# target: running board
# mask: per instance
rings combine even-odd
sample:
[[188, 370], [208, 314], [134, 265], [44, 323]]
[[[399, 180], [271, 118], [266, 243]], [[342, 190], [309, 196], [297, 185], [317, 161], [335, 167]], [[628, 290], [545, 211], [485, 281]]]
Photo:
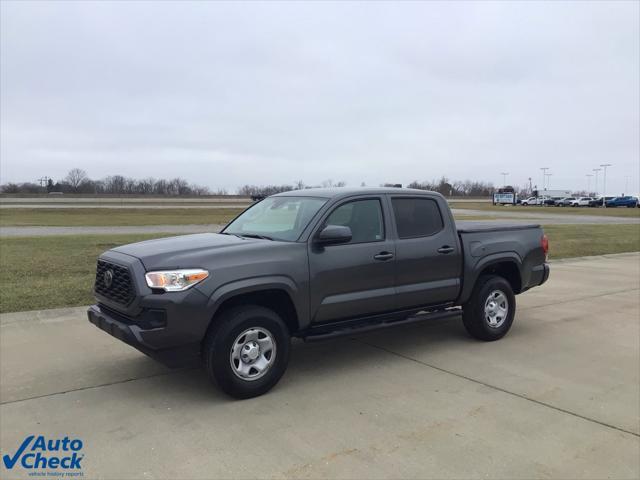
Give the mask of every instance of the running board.
[[381, 320], [365, 322], [358, 325], [343, 327], [336, 325], [336, 329], [328, 331], [327, 326], [319, 326], [311, 328], [299, 336], [306, 342], [310, 342], [326, 340], [341, 337], [369, 332], [397, 326], [413, 324], [429, 320], [435, 320], [448, 318], [460, 315], [463, 311], [460, 307], [443, 310], [419, 313], [400, 320], [396, 319]]

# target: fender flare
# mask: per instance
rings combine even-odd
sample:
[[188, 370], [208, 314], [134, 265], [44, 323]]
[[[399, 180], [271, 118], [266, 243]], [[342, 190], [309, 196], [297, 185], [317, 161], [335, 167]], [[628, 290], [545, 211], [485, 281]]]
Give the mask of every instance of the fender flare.
[[212, 319], [222, 304], [227, 300], [239, 295], [273, 289], [284, 291], [290, 298], [301, 326], [302, 326], [306, 319], [304, 312], [304, 307], [299, 301], [300, 295], [298, 286], [290, 277], [282, 275], [252, 277], [231, 282], [220, 286], [210, 296], [207, 303], [206, 309], [209, 314], [210, 319]]
[[516, 252], [512, 251], [491, 254], [481, 259], [468, 271], [464, 272], [462, 289], [458, 303], [465, 303], [469, 298], [482, 271], [491, 266], [502, 263], [511, 263], [516, 266], [521, 280], [522, 282], [522, 259]]

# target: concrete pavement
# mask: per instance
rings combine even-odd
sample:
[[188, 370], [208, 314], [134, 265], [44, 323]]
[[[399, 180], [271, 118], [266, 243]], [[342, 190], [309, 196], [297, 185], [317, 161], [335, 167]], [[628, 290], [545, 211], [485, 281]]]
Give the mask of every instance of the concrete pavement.
[[[518, 314], [510, 334], [499, 342], [485, 343], [468, 339], [458, 319], [438, 321], [317, 344], [295, 343], [289, 369], [278, 386], [265, 396], [245, 401], [232, 401], [210, 386], [202, 370], [169, 371], [86, 322], [83, 308], [39, 313], [27, 312], [0, 316], [0, 447], [3, 453], [13, 454], [27, 434], [79, 437], [85, 443], [83, 465], [85, 478], [543, 478], [639, 478], [640, 468], [640, 253], [555, 262], [548, 284], [518, 297]], [[1, 478], [26, 478], [26, 470], [7, 470], [2, 467]]]

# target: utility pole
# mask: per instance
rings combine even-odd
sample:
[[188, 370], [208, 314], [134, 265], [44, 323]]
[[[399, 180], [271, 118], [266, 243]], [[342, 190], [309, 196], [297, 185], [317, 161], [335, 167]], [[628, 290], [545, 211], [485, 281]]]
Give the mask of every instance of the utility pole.
[[603, 205], [606, 209], [606, 175], [607, 167], [612, 166], [612, 164], [602, 164], [599, 166], [604, 168], [603, 187]]
[[543, 179], [542, 187], [543, 191], [545, 188], [546, 176], [546, 171], [550, 168], [548, 167], [542, 167], [539, 169], [543, 171], [543, 175], [542, 179]]
[[[553, 175], [549, 173], [550, 174], [545, 173], [545, 175], [547, 178], [551, 176]], [[550, 187], [550, 178], [547, 182], [547, 187]]]
[[529, 183], [529, 188], [530, 186], [529, 190], [531, 194], [533, 190], [532, 189], [532, 178], [530, 177], [528, 177]]
[[586, 176], [588, 180], [587, 196], [588, 195], [590, 195], [590, 181], [592, 176], [593, 178], [593, 174], [586, 174]]
[[601, 168], [594, 168], [593, 170], [595, 173], [595, 192], [596, 198], [598, 195], [598, 172], [602, 170]]
[[503, 187], [506, 187], [506, 176], [510, 174], [507, 172], [501, 172], [501, 174], [503, 177]]

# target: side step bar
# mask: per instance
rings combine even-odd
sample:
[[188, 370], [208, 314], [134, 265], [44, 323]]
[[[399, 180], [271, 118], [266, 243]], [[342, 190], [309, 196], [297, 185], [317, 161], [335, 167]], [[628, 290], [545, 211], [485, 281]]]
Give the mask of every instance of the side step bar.
[[448, 318], [460, 315], [463, 312], [461, 308], [457, 307], [444, 310], [429, 312], [419, 313], [400, 320], [396, 319], [382, 320], [364, 322], [357, 325], [342, 327], [338, 326], [333, 330], [328, 330], [326, 326], [313, 327], [299, 336], [306, 342], [312, 342], [325, 340], [374, 331], [397, 326], [417, 323], [429, 320], [434, 320]]

